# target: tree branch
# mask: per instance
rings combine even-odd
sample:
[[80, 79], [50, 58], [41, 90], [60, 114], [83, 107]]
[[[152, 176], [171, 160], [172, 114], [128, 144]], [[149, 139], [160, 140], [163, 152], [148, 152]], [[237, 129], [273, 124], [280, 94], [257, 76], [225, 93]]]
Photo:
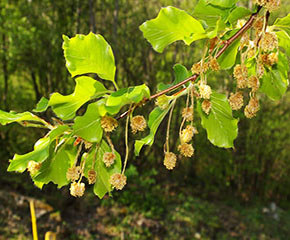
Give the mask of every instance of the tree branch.
[[[250, 28], [253, 24], [256, 18], [262, 7], [260, 6], [259, 6], [256, 12], [252, 14], [250, 18], [248, 20], [239, 31], [230, 38], [229, 39], [225, 41], [223, 46], [219, 51], [216, 56], [216, 58], [219, 58], [232, 43], [243, 35], [246, 31], [250, 29]], [[181, 82], [166, 89], [153, 95], [148, 98], [144, 98], [141, 102], [135, 105], [135, 107], [139, 107], [143, 105], [149, 101], [153, 100], [169, 92], [178, 88], [187, 83], [191, 81], [195, 81], [198, 78], [199, 74], [194, 74], [194, 75], [186, 79]], [[131, 110], [127, 110], [127, 111], [123, 113], [118, 117], [115, 119], [118, 120], [124, 117], [131, 112]]]

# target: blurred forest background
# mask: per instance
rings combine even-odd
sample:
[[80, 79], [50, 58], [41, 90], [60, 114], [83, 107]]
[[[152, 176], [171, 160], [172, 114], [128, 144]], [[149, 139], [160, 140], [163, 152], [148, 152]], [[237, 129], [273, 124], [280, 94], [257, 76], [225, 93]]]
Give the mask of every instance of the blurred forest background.
[[[42, 130], [26, 129], [16, 124], [0, 127], [0, 239], [32, 239], [28, 199], [35, 199], [40, 239], [44, 239], [44, 234], [48, 231], [57, 232], [59, 239], [289, 239], [290, 233], [290, 100], [290, 91], [280, 102], [273, 102], [261, 95], [261, 109], [256, 118], [249, 120], [240, 116], [239, 135], [235, 143], [235, 149], [220, 149], [213, 146], [207, 141], [205, 131], [198, 125], [199, 134], [195, 137], [194, 146], [196, 152], [192, 159], [180, 159], [174, 171], [169, 171], [162, 165], [165, 124], [161, 125], [158, 136], [152, 148], [145, 148], [138, 159], [131, 154], [127, 173], [128, 183], [122, 192], [114, 192], [112, 196], [99, 201], [89, 188], [84, 198], [76, 199], [69, 195], [68, 187], [59, 190], [52, 183], [39, 190], [34, 186], [28, 174], [7, 173], [8, 160], [13, 157], [14, 153], [22, 154], [31, 150], [35, 141], [46, 133]], [[74, 83], [66, 70], [62, 49], [62, 34], [72, 37], [77, 33], [87, 34], [91, 31], [102, 34], [113, 48], [117, 64], [117, 83], [122, 87], [146, 83], [154, 94], [159, 83], [173, 81], [173, 67], [175, 63], [181, 63], [189, 69], [191, 65], [199, 60], [202, 53], [202, 45], [197, 42], [188, 47], [181, 42], [174, 43], [161, 54], [155, 53], [138, 28], [146, 20], [155, 17], [162, 6], [172, 5], [192, 13], [196, 0], [58, 0], [0, 0], [0, 109], [20, 111], [32, 110], [41, 96], [47, 97], [55, 91], [68, 95], [73, 91]], [[229, 93], [233, 89], [231, 73], [223, 71], [210, 76], [209, 82], [213, 88]], [[180, 112], [184, 104], [181, 100], [175, 109], [172, 127], [172, 149], [175, 145], [180, 122]], [[279, 11], [272, 13], [270, 24], [277, 17], [285, 17], [290, 11], [290, 0], [284, 0]], [[113, 140], [118, 151], [124, 155], [123, 130], [120, 127]], [[146, 116], [153, 107], [152, 103], [138, 111]], [[252, 7], [252, 1], [239, 1], [241, 6]], [[50, 117], [52, 112], [47, 112], [43, 117]]]

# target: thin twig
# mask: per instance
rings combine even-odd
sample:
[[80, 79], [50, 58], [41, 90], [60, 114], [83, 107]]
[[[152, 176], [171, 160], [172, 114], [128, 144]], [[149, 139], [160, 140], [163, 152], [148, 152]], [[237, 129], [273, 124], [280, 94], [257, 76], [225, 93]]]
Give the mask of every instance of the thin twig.
[[[262, 7], [260, 6], [259, 6], [256, 12], [252, 14], [250, 18], [248, 20], [239, 31], [230, 38], [228, 40], [224, 41], [224, 46], [220, 49], [216, 55], [216, 58], [219, 58], [232, 43], [239, 38], [251, 27], [255, 20]], [[148, 98], [144, 98], [141, 102], [135, 105], [135, 107], [139, 107], [139, 106], [143, 105], [149, 101], [153, 100], [169, 92], [178, 88], [191, 81], [195, 81], [199, 76], [198, 74], [194, 74], [194, 75], [186, 79], [181, 82], [166, 89], [153, 95]], [[118, 120], [124, 117], [129, 113], [130, 113], [130, 110], [127, 110], [127, 111], [123, 113], [118, 117], [116, 119]]]

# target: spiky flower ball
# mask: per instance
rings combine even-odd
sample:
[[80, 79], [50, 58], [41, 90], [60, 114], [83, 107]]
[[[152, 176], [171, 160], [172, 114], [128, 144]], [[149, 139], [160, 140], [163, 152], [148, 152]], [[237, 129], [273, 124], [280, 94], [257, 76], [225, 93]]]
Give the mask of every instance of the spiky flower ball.
[[107, 168], [108, 167], [109, 167], [114, 164], [115, 158], [116, 160], [116, 155], [114, 153], [110, 152], [105, 152], [103, 156], [103, 161]]
[[85, 185], [84, 183], [74, 182], [71, 185], [70, 190], [70, 194], [75, 197], [80, 197], [84, 195], [85, 189]]
[[183, 143], [182, 144], [178, 146], [178, 149], [181, 154], [186, 157], [190, 157], [193, 156], [194, 152], [194, 149], [192, 145], [191, 144]]
[[40, 163], [33, 161], [29, 161], [27, 165], [27, 169], [30, 173], [31, 174], [33, 175], [38, 172], [41, 167], [41, 163]]
[[269, 52], [273, 51], [273, 50], [278, 48], [278, 40], [277, 35], [273, 32], [266, 32], [262, 37], [260, 42], [260, 46], [263, 51], [265, 52]]
[[271, 11], [277, 10], [280, 6], [281, 4], [281, 0], [255, 0], [255, 2], [259, 5], [265, 7], [268, 11], [272, 12]]
[[166, 152], [165, 155], [163, 163], [165, 167], [169, 170], [172, 170], [176, 165], [176, 160], [177, 158], [175, 154], [171, 152]]
[[257, 33], [261, 33], [262, 29], [263, 31], [264, 21], [264, 17], [262, 16], [258, 18], [257, 19], [253, 25], [254, 28]]
[[111, 132], [117, 128], [118, 127], [118, 123], [117, 120], [111, 117], [107, 116], [103, 116], [101, 120], [101, 127], [107, 132]]
[[262, 78], [264, 74], [265, 70], [263, 64], [259, 62], [258, 63], [256, 68], [257, 72], [257, 76], [258, 78]]
[[200, 96], [201, 98], [206, 99], [210, 99], [212, 92], [212, 91], [210, 86], [205, 84], [200, 84], [199, 88]]
[[218, 63], [216, 58], [211, 58], [210, 63], [209, 61], [210, 68], [214, 71], [219, 71], [220, 69], [219, 63]]
[[96, 182], [96, 178], [97, 176], [96, 171], [93, 169], [92, 169], [88, 171], [88, 180], [89, 184], [94, 184]]
[[181, 138], [181, 142], [183, 143], [187, 143], [191, 141], [195, 133], [196, 134], [198, 133], [195, 127], [194, 127], [190, 125], [189, 125], [184, 129], [182, 130], [180, 138]]
[[110, 182], [112, 186], [118, 190], [122, 190], [123, 188], [126, 184], [127, 177], [124, 174], [117, 173], [113, 174], [110, 178]]
[[138, 131], [144, 131], [146, 129], [147, 125], [147, 123], [144, 117], [140, 115], [136, 116], [134, 116], [131, 120], [130, 127], [131, 125], [132, 133], [134, 134]]
[[203, 112], [207, 114], [208, 115], [211, 109], [212, 104], [211, 103], [209, 100], [204, 100], [202, 103], [202, 108]]
[[234, 71], [233, 73], [235, 78], [237, 81], [237, 87], [241, 89], [244, 88], [248, 87], [247, 86], [248, 70], [246, 66], [245, 65], [241, 65], [239, 64], [235, 66]]
[[249, 104], [246, 107], [244, 111], [244, 113], [247, 118], [251, 118], [255, 117], [257, 112], [258, 112], [260, 108], [259, 106], [259, 102], [257, 98], [253, 97], [254, 98], [250, 98]]
[[187, 121], [192, 121], [193, 119], [193, 108], [192, 106], [190, 107], [184, 108], [182, 111], [182, 117]]
[[199, 62], [195, 64], [194, 63], [191, 69], [192, 73], [195, 74], [199, 74], [203, 72], [206, 72], [208, 70], [209, 66], [210, 65], [206, 62], [204, 62], [202, 66], [201, 62]]
[[70, 168], [69, 168], [66, 173], [66, 176], [67, 180], [72, 181], [72, 182], [78, 180], [81, 172], [81, 167], [79, 166], [74, 166]]
[[243, 96], [241, 92], [238, 92], [234, 94], [232, 92], [229, 98], [229, 102], [232, 109], [233, 110], [238, 110], [242, 108], [243, 104]]
[[260, 83], [258, 77], [255, 76], [251, 76], [248, 80], [248, 87], [252, 89], [252, 92], [256, 92], [259, 88], [260, 87]]

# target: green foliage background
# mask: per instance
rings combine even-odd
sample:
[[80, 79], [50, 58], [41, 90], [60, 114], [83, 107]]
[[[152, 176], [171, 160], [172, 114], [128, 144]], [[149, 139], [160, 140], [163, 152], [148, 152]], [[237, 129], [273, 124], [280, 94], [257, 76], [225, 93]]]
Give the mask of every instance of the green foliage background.
[[[66, 69], [62, 49], [62, 33], [70, 37], [78, 33], [86, 34], [90, 31], [102, 34], [113, 48], [117, 67], [116, 82], [122, 87], [147, 83], [152, 93], [156, 92], [158, 84], [165, 81], [171, 82], [174, 78], [173, 69], [174, 63], [180, 63], [188, 68], [201, 57], [203, 48], [198, 41], [188, 47], [180, 42], [175, 43], [165, 49], [164, 54], [157, 54], [143, 37], [142, 33], [138, 28], [144, 21], [155, 17], [162, 6], [173, 5], [191, 13], [197, 1], [185, 0], [148, 0], [145, 5], [143, 1], [127, 0], [112, 0], [96, 1], [64, 0], [60, 1], [44, 0], [13, 1], [1, 0], [0, 7], [0, 109], [21, 111], [31, 110], [42, 96], [48, 97], [52, 93], [57, 91], [64, 95], [70, 94], [73, 90], [74, 84]], [[116, 193], [116, 198], [128, 205], [137, 200], [131, 197], [136, 189], [143, 194], [150, 192], [154, 185], [160, 187], [152, 191], [152, 195], [145, 197], [155, 207], [154, 199], [164, 186], [171, 187], [177, 192], [183, 192], [187, 188], [189, 193], [201, 195], [205, 198], [223, 200], [231, 196], [242, 201], [251, 203], [258, 201], [265, 203], [273, 201], [289, 209], [290, 187], [290, 125], [290, 91], [279, 102], [273, 102], [264, 97], [262, 107], [257, 117], [251, 120], [244, 119], [240, 115], [239, 132], [234, 151], [216, 148], [207, 141], [205, 131], [199, 127], [200, 134], [196, 136], [194, 146], [196, 152], [193, 158], [180, 161], [173, 172], [169, 172], [162, 166], [164, 135], [166, 124], [162, 124], [156, 136], [156, 140], [151, 148], [145, 147], [138, 158], [133, 155], [133, 144], [131, 144], [131, 155], [129, 161], [129, 169], [134, 169], [132, 176], [135, 182], [130, 181], [122, 193]], [[32, 150], [34, 142], [43, 135], [44, 131], [24, 128], [16, 124], [0, 127], [0, 178], [1, 188], [45, 198], [59, 208], [63, 207], [69, 199], [65, 190], [58, 194], [55, 186], [49, 185], [41, 192], [32, 186], [29, 175], [18, 175], [6, 172], [8, 160], [15, 153], [22, 154]], [[223, 72], [212, 74], [210, 81], [215, 88], [229, 93], [233, 87], [233, 77]], [[180, 121], [180, 112], [186, 100], [175, 107], [172, 126], [172, 148], [176, 142]], [[122, 156], [125, 152], [124, 143], [119, 138], [124, 135], [121, 127], [112, 139]], [[290, 1], [283, 1], [281, 9], [271, 16], [270, 23], [278, 16], [282, 17], [289, 13]], [[153, 103], [137, 111], [146, 115], [153, 107]], [[51, 111], [42, 116], [48, 119], [51, 115]], [[248, 7], [249, 1], [242, 1], [241, 4]], [[51, 191], [56, 197], [48, 196]], [[57, 200], [61, 194], [64, 200]], [[152, 210], [156, 214], [163, 214], [157, 211]]]

